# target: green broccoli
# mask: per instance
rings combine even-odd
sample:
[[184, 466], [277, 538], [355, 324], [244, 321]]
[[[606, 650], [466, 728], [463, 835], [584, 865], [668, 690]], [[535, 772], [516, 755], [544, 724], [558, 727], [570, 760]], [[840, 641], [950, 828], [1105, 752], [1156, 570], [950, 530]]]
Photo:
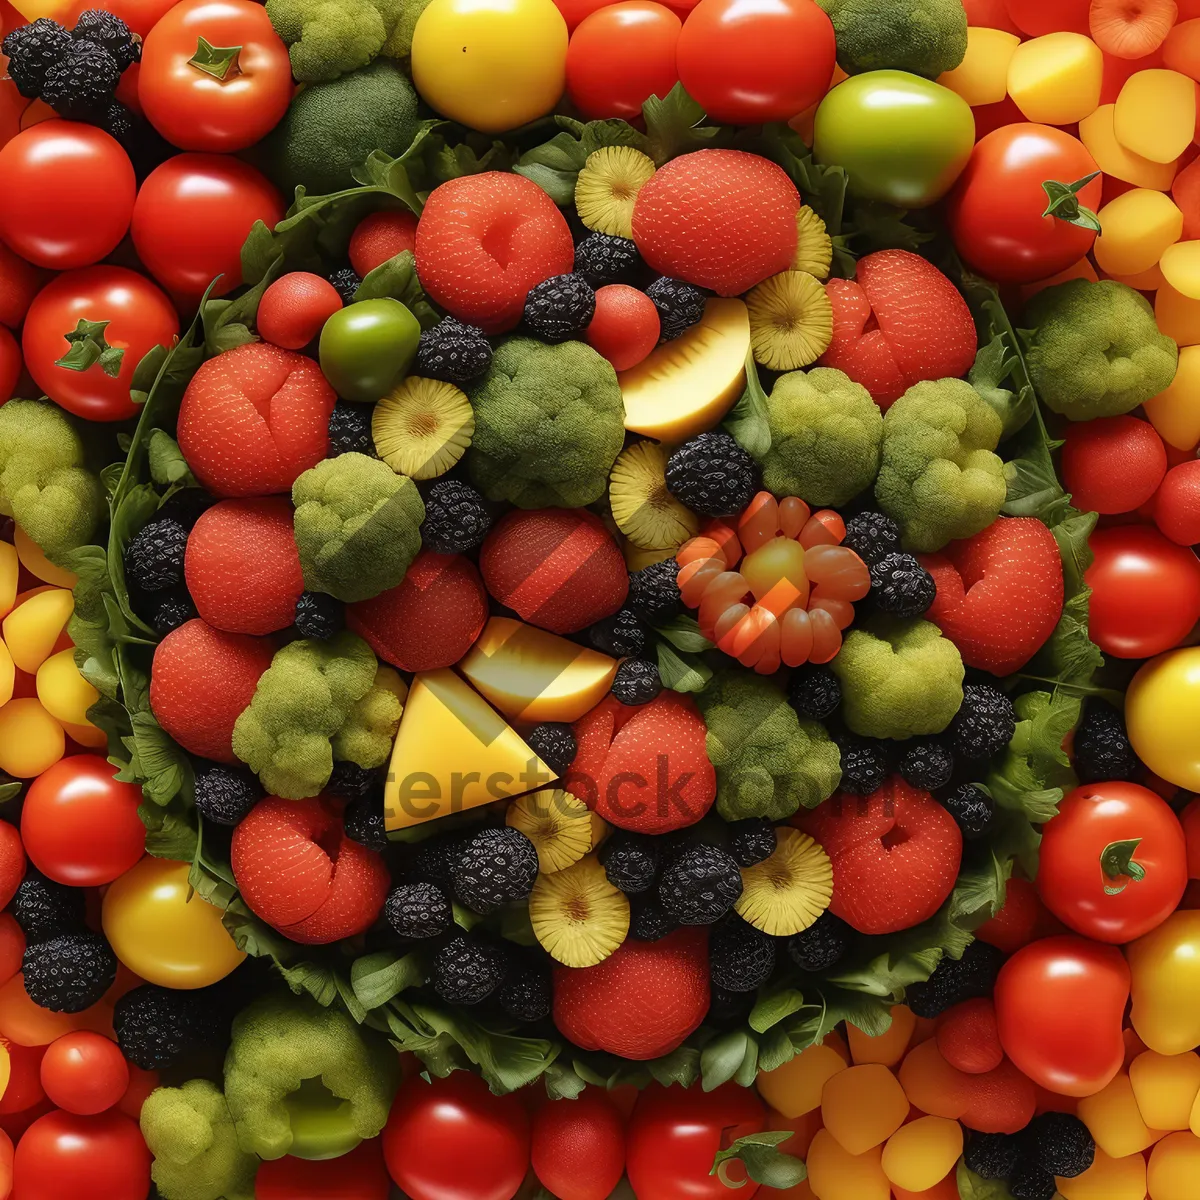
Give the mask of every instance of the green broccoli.
[[362, 165], [375, 149], [397, 157], [410, 145], [418, 127], [417, 96], [405, 72], [396, 63], [383, 59], [331, 81], [306, 86], [296, 94], [280, 124], [260, 145], [264, 170], [289, 198], [299, 184], [310, 194], [329, 193], [356, 185], [351, 171]]
[[1002, 461], [994, 452], [1003, 427], [999, 416], [966, 381], [953, 378], [916, 383], [891, 405], [884, 417], [881, 465], [874, 492], [881, 509], [900, 524], [906, 549], [927, 552], [939, 550], [950, 540], [969, 537], [988, 526], [998, 514], [1007, 494]]
[[417, 22], [432, 0], [400, 0], [400, 12], [381, 52], [385, 56], [399, 60], [409, 59], [411, 53], [413, 36]]
[[89, 542], [101, 516], [102, 496], [99, 480], [85, 468], [85, 449], [76, 428], [61, 408], [48, 401], [13, 399], [0, 406], [0, 513], [13, 517], [34, 542], [52, 559]]
[[254, 1184], [259, 1158], [239, 1147], [237, 1134], [225, 1097], [214, 1082], [195, 1078], [177, 1087], [158, 1087], [145, 1099], [140, 1116], [141, 1131], [154, 1158], [151, 1176], [163, 1200], [254, 1200]]
[[469, 391], [477, 419], [467, 462], [473, 480], [492, 501], [508, 501], [522, 508], [581, 507], [596, 501], [605, 492], [608, 474], [624, 441], [624, 404], [613, 367], [594, 350], [577, 340], [551, 346], [529, 338], [513, 337], [496, 348], [490, 370]]
[[782, 821], [800, 808], [813, 808], [835, 791], [841, 779], [840, 752], [819, 722], [799, 718], [781, 689], [764, 677], [732, 667], [718, 674], [697, 698], [707, 726], [706, 749], [717, 775], [717, 812], [728, 821], [760, 816]]
[[884, 417], [866, 389], [835, 368], [815, 368], [807, 372], [795, 371], [779, 377], [766, 403], [772, 446], [762, 462], [764, 486], [778, 496], [797, 496], [816, 506], [842, 505], [875, 481], [878, 470]]
[[403, 710], [403, 703], [407, 690], [397, 671], [391, 667], [379, 666], [371, 689], [352, 706], [346, 721], [332, 739], [333, 758], [338, 761], [349, 761], [367, 770], [375, 769], [388, 761]]
[[325, 592], [347, 603], [369, 599], [399, 584], [422, 546], [419, 529], [424, 517], [424, 505], [413, 480], [395, 473], [383, 462], [358, 453], [346, 453], [324, 461], [300, 475], [293, 486], [295, 536], [307, 590]]
[[900, 739], [943, 732], [962, 704], [964, 669], [958, 649], [929, 620], [895, 618], [880, 614], [847, 634], [841, 650], [830, 664], [842, 686], [842, 716], [849, 730], [866, 737]]
[[1076, 279], [1040, 291], [1026, 305], [1023, 325], [1031, 329], [1026, 360], [1035, 389], [1049, 408], [1075, 422], [1125, 414], [1166, 389], [1174, 379], [1179, 354], [1174, 340], [1159, 332], [1151, 305], [1138, 291], [1112, 280], [1098, 282]]
[[271, 1161], [290, 1153], [305, 1158], [330, 1157], [352, 1150], [359, 1141], [377, 1137], [386, 1122], [398, 1079], [398, 1057], [383, 1038], [356, 1024], [340, 1007], [323, 1008], [309, 997], [278, 993], [258, 999], [236, 1016], [224, 1065], [225, 1093], [242, 1150]]
[[293, 76], [302, 83], [326, 82], [370, 63], [382, 49], [399, 15], [399, 0], [267, 0], [266, 12], [275, 30], [288, 46]]
[[906, 71], [932, 79], [961, 65], [967, 50], [967, 17], [961, 0], [818, 0], [834, 26], [838, 65], [849, 75], [887, 68]]

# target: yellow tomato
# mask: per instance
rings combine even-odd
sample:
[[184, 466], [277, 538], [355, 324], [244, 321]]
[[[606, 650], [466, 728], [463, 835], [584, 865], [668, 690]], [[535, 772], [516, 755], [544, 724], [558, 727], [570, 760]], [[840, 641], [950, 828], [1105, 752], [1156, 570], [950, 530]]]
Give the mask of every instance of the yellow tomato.
[[553, 0], [433, 0], [417, 21], [412, 42], [412, 73], [415, 86], [424, 100], [440, 114], [483, 132], [496, 133], [516, 128], [553, 110], [564, 89], [568, 33], [566, 23]]
[[189, 863], [147, 856], [112, 883], [102, 903], [102, 927], [119, 960], [148, 982], [177, 989], [195, 989], [215, 983], [233, 971], [246, 956], [238, 949], [221, 923], [221, 911], [194, 892], [189, 901]]
[[1125, 711], [1128, 733], [1136, 753], [1150, 769], [1166, 780], [1191, 791], [1200, 791], [1200, 742], [1195, 732], [1200, 722], [1200, 647], [1187, 647], [1168, 652], [1148, 661], [1135, 675], [1127, 691]]
[[1135, 1031], [1149, 1049], [1164, 1055], [1182, 1054], [1200, 1046], [1200, 910], [1178, 910], [1154, 930], [1129, 944], [1125, 950], [1131, 973], [1131, 1022]]

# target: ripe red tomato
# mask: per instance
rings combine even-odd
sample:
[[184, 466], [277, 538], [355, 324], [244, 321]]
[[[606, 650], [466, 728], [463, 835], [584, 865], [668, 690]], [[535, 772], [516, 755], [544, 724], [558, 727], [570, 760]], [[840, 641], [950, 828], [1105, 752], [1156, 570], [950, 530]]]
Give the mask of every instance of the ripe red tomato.
[[604, 1089], [590, 1086], [578, 1098], [546, 1102], [539, 1105], [532, 1117], [531, 1159], [533, 1170], [544, 1187], [560, 1200], [606, 1200], [619, 1182], [625, 1167], [624, 1119]]
[[1092, 593], [1089, 604], [1089, 633], [1103, 652], [1119, 658], [1144, 658], [1154, 656], [1180, 643], [1200, 618], [1200, 563], [1191, 549], [1174, 544], [1150, 525], [1125, 525], [1094, 531], [1088, 543], [1095, 557], [1084, 578]]
[[61, 270], [90, 265], [114, 251], [129, 227], [136, 191], [135, 173], [126, 153], [112, 137], [91, 125], [49, 119], [23, 131], [0, 148], [0, 238], [17, 254], [36, 265]]
[[82, 754], [61, 759], [31, 783], [21, 814], [21, 833], [29, 859], [49, 878], [72, 887], [97, 886], [111, 882], [140, 861], [144, 850], [144, 828], [137, 814], [142, 792], [136, 785], [115, 780], [115, 768], [98, 755]]
[[65, 1111], [80, 1115], [92, 1115], [110, 1108], [121, 1100], [129, 1083], [130, 1075], [128, 1065], [116, 1043], [96, 1032], [82, 1030], [66, 1034], [51, 1043], [42, 1059], [40, 1073], [42, 1086], [50, 1100]]
[[1157, 927], [1176, 909], [1188, 879], [1184, 831], [1170, 806], [1154, 792], [1137, 784], [1113, 781], [1090, 784], [1074, 789], [1061, 802], [1058, 815], [1043, 827], [1037, 883], [1042, 900], [1056, 916], [1077, 933], [1104, 942], [1127, 943]]
[[[274, 128], [286, 111], [294, 89], [287, 47], [275, 32], [263, 6], [250, 0], [183, 0], [158, 21], [144, 43], [137, 91], [146, 117], [168, 141], [184, 150], [230, 152], [252, 146]], [[233, 60], [199, 66], [198, 39], [203, 38], [213, 47], [240, 47]]]
[[194, 304], [217, 276], [221, 276], [212, 295], [227, 293], [242, 284], [240, 250], [256, 219], [272, 227], [282, 219], [285, 206], [277, 190], [259, 171], [231, 156], [206, 154], [181, 154], [160, 165], [143, 181], [133, 212], [131, 233], [139, 258], [157, 281], [173, 295]]
[[710, 1173], [715, 1154], [739, 1138], [766, 1128], [766, 1113], [761, 1101], [753, 1090], [729, 1082], [708, 1093], [695, 1086], [685, 1089], [651, 1084], [639, 1096], [626, 1131], [626, 1173], [638, 1200], [727, 1200], [732, 1188], [742, 1200], [752, 1197], [760, 1185], [748, 1180], [739, 1161], [722, 1171], [728, 1181]]
[[[22, 337], [24, 357], [31, 376], [46, 395], [75, 416], [98, 421], [123, 421], [139, 411], [129, 398], [133, 373], [143, 356], [156, 345], [169, 345], [179, 332], [179, 319], [169, 298], [145, 276], [122, 267], [99, 265], [57, 275], [35, 298], [26, 317]], [[66, 335], [75, 332], [81, 321], [108, 323], [101, 336], [108, 345], [123, 351], [116, 376], [108, 374], [98, 362], [79, 370], [56, 364], [73, 349]]]
[[[1082, 206], [1094, 214], [1100, 206], [1103, 186], [1096, 162], [1078, 139], [1051, 126], [1022, 122], [997, 129], [979, 140], [947, 200], [947, 224], [959, 254], [971, 267], [1000, 283], [1030, 283], [1056, 274], [1088, 254], [1097, 232], [1064, 219]], [[1075, 206], [1065, 199], [1057, 210], [1062, 216], [1044, 215], [1050, 203], [1044, 181], [1072, 184], [1090, 175], [1096, 176], [1078, 190]]]
[[6, 327], [0, 326], [0, 403], [10, 399], [13, 395], [20, 377], [22, 365], [21, 350], [16, 340]]
[[817, 102], [827, 90], [833, 73], [836, 53], [834, 30], [829, 18], [813, 0], [700, 0], [688, 15], [678, 42], [677, 61], [679, 76], [689, 94], [704, 108], [709, 118], [720, 123], [743, 124], [789, 120]]
[[392, 1187], [382, 1156], [381, 1138], [364, 1141], [348, 1154], [330, 1160], [306, 1160], [288, 1156], [277, 1160], [265, 1161], [259, 1167], [254, 1186], [255, 1200], [387, 1200]]
[[392, 1179], [413, 1200], [511, 1200], [530, 1166], [530, 1136], [528, 1115], [517, 1095], [494, 1096], [480, 1076], [460, 1070], [427, 1083], [417, 1075], [400, 1084], [382, 1135], [385, 1160]]
[[136, 1122], [113, 1110], [92, 1116], [81, 1116], [54, 1110], [33, 1123], [18, 1142], [14, 1164], [15, 1193], [23, 1200], [77, 1200], [85, 1196], [90, 1200], [145, 1200], [150, 1186], [151, 1157]]

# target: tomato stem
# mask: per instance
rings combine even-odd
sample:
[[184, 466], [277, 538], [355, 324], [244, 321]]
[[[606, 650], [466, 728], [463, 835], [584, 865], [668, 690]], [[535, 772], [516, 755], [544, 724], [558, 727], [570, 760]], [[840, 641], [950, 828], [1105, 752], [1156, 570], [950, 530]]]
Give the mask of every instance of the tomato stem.
[[1134, 860], [1133, 856], [1141, 842], [1141, 837], [1111, 842], [1105, 846], [1100, 855], [1100, 863], [1105, 879], [1104, 891], [1106, 895], [1116, 895], [1121, 893], [1129, 882], [1138, 882], [1144, 879], [1146, 874], [1145, 868]]
[[57, 360], [54, 365], [78, 372], [85, 372], [98, 363], [105, 375], [115, 378], [119, 375], [125, 349], [109, 345], [105, 338], [105, 331], [110, 321], [92, 321], [80, 319], [75, 330], [63, 335], [70, 345], [68, 352]]
[[1051, 216], [1073, 225], [1099, 233], [1101, 228], [1097, 214], [1079, 202], [1078, 193], [1089, 183], [1100, 175], [1100, 171], [1095, 171], [1069, 184], [1054, 180], [1043, 181], [1042, 186], [1046, 194], [1048, 202], [1042, 216]]
[[239, 56], [243, 46], [221, 47], [213, 46], [205, 37], [199, 36], [196, 52], [189, 61], [189, 65], [223, 82], [232, 75], [240, 74]]

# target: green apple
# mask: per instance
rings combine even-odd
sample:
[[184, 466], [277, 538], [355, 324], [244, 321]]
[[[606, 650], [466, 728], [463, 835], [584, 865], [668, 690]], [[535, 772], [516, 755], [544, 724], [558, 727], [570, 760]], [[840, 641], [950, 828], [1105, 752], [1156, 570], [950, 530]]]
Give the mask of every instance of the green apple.
[[351, 303], [332, 315], [322, 329], [319, 346], [320, 366], [327, 380], [342, 399], [367, 403], [378, 401], [405, 378], [414, 361], [421, 332], [418, 321], [404, 304], [391, 297]]

